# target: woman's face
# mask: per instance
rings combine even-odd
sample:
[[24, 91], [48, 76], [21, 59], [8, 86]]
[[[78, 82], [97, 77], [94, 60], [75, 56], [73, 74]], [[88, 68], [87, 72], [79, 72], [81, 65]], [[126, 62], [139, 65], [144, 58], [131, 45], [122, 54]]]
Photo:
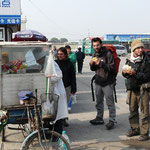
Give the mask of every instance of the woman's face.
[[67, 57], [62, 51], [58, 51], [58, 52], [57, 56], [59, 60], [66, 60], [67, 58]]

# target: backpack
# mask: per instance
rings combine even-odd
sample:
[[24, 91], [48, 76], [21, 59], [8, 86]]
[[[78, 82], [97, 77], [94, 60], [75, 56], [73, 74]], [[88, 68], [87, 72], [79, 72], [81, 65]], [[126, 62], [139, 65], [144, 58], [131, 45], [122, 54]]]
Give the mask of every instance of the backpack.
[[[104, 45], [109, 52], [110, 50], [112, 54], [114, 59], [115, 67], [115, 71], [114, 76], [116, 81], [116, 77], [119, 71], [119, 69], [120, 61], [121, 61], [116, 52], [116, 49], [113, 45], [109, 44], [103, 44], [103, 47]], [[93, 101], [95, 101], [94, 92], [93, 83], [95, 79], [95, 75], [94, 75], [91, 80], [91, 88]], [[117, 84], [114, 84], [114, 90], [115, 102], [117, 102], [117, 99], [115, 85]]]
[[119, 71], [119, 69], [120, 61], [121, 61], [116, 52], [116, 49], [113, 45], [109, 44], [104, 44], [104, 46], [105, 46], [107, 50], [111, 51], [112, 54], [114, 59], [115, 67], [115, 71], [116, 77]]

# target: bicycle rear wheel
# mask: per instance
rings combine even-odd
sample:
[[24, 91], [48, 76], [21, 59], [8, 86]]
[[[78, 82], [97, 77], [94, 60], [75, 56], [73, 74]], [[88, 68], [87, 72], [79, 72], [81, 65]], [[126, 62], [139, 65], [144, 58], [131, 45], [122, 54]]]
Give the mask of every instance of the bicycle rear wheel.
[[[36, 132], [30, 134], [25, 140], [22, 145], [21, 150], [59, 150], [59, 146], [60, 146], [58, 141], [62, 140], [64, 144], [67, 149], [68, 150], [70, 150], [70, 147], [68, 143], [64, 137], [60, 134], [54, 131], [51, 131], [47, 129], [46, 131], [44, 128], [44, 131], [40, 131], [40, 136], [41, 138], [38, 137], [38, 131], [34, 131]], [[40, 141], [41, 139], [41, 143], [40, 145]]]

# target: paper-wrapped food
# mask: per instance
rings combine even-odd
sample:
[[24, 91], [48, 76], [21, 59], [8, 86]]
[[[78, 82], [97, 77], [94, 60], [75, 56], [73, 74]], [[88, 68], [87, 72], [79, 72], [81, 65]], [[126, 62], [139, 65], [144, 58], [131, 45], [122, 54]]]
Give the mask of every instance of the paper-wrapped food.
[[127, 71], [133, 70], [131, 66], [127, 65], [124, 65], [122, 70], [129, 70]]
[[97, 57], [93, 57], [92, 59], [93, 61], [97, 61], [98, 58]]

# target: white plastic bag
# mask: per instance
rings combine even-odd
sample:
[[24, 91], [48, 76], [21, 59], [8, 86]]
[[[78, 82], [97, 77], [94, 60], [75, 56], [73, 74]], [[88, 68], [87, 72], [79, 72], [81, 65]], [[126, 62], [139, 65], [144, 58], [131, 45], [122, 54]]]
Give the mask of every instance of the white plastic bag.
[[51, 79], [51, 83], [53, 84], [57, 82], [58, 82], [58, 80], [62, 79], [62, 73], [57, 63], [54, 61], [54, 64], [57, 76], [56, 74], [56, 76], [52, 76]]
[[77, 103], [76, 96], [76, 94], [73, 95], [72, 93], [71, 96], [70, 96], [72, 104], [73, 104]]
[[56, 72], [56, 71], [53, 58], [52, 54], [50, 51], [49, 55], [46, 68], [45, 72], [45, 76], [48, 77], [52, 77], [57, 75]]
[[54, 101], [51, 102], [51, 104], [49, 100], [45, 100], [47, 101], [43, 103], [42, 108], [42, 118], [52, 118], [54, 113]]

